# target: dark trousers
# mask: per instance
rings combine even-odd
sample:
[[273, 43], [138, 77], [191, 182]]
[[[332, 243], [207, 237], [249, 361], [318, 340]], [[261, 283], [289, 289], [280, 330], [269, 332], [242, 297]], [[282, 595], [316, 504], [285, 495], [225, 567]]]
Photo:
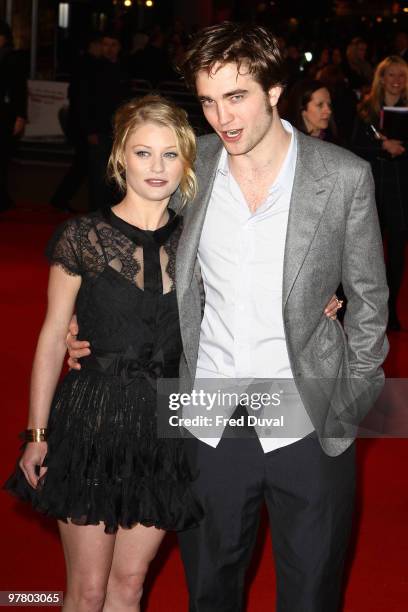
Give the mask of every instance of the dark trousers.
[[390, 293], [389, 296], [389, 304], [390, 318], [397, 317], [397, 300], [402, 282], [404, 273], [405, 255], [405, 248], [408, 232], [394, 228], [388, 231], [387, 258], [387, 279]]
[[63, 206], [69, 204], [77, 192], [88, 175], [88, 144], [86, 136], [82, 137], [79, 136], [72, 139], [71, 142], [74, 149], [74, 156], [70, 167], [60, 183], [51, 199], [52, 203], [57, 206]]
[[190, 612], [238, 612], [242, 610], [245, 573], [253, 551], [262, 503], [266, 502], [270, 520], [277, 577], [277, 612], [337, 612], [340, 600], [343, 563], [350, 533], [354, 497], [355, 479], [354, 444], [339, 457], [329, 457], [322, 451], [315, 434], [289, 446], [264, 454], [257, 438], [235, 439], [223, 438], [216, 449], [194, 439], [186, 440], [187, 453], [193, 468], [200, 471], [193, 487], [204, 508], [205, 516], [199, 527], [179, 533], [179, 539], [190, 595]]

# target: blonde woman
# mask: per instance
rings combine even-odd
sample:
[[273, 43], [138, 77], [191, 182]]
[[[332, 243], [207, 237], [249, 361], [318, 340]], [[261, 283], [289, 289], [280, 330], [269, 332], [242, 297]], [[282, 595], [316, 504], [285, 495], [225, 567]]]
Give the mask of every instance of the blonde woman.
[[358, 106], [358, 117], [355, 125], [352, 142], [354, 151], [371, 162], [376, 186], [376, 199], [382, 226], [386, 230], [388, 239], [387, 248], [387, 273], [390, 292], [389, 305], [389, 330], [398, 331], [401, 327], [397, 311], [397, 300], [403, 276], [405, 243], [408, 226], [408, 167], [407, 144], [397, 137], [389, 138], [380, 125], [380, 117], [383, 106], [391, 106], [400, 107], [408, 105], [408, 65], [400, 56], [388, 56], [376, 68], [371, 90]]
[[379, 122], [380, 113], [383, 106], [406, 106], [408, 103], [408, 64], [399, 56], [388, 56], [378, 64], [376, 68], [371, 88], [369, 92], [361, 102], [358, 110], [360, 116], [364, 121], [374, 123]]
[[[160, 97], [152, 96], [125, 104], [116, 114], [114, 142], [109, 162], [110, 173], [124, 192], [123, 200], [111, 209], [69, 220], [56, 231], [46, 251], [51, 265], [48, 292], [48, 310], [39, 338], [32, 374], [31, 399], [25, 450], [18, 469], [5, 486], [13, 493], [32, 502], [36, 509], [58, 520], [67, 567], [67, 589], [63, 608], [64, 612], [139, 610], [144, 578], [166, 530], [181, 530], [197, 524], [202, 514], [190, 491], [190, 475], [182, 450], [182, 441], [156, 439], [156, 378], [177, 376], [181, 349], [174, 275], [176, 250], [182, 227], [181, 218], [168, 208], [169, 198], [179, 186], [186, 203], [194, 197], [197, 183], [192, 169], [196, 150], [195, 137], [184, 112]], [[81, 371], [71, 370], [55, 391], [65, 353], [65, 335], [75, 307], [82, 336], [92, 342], [92, 355], [82, 360]]]

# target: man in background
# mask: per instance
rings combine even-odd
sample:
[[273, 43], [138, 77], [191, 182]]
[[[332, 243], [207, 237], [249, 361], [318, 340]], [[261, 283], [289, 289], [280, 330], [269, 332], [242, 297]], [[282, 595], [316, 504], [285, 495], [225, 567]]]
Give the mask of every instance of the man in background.
[[27, 80], [25, 67], [20, 56], [13, 48], [13, 42], [11, 30], [6, 22], [0, 20], [0, 211], [6, 210], [15, 205], [9, 193], [8, 180], [9, 163], [18, 137], [23, 133], [27, 117]]
[[98, 71], [102, 56], [102, 38], [101, 34], [95, 34], [89, 39], [86, 51], [78, 59], [74, 68], [68, 89], [69, 105], [66, 122], [65, 133], [67, 140], [74, 150], [74, 155], [71, 166], [58, 186], [50, 202], [54, 207], [63, 211], [71, 211], [71, 201], [88, 175], [89, 146], [88, 141], [88, 102], [89, 96], [88, 92]]
[[112, 123], [114, 114], [117, 108], [131, 96], [129, 77], [122, 63], [120, 55], [121, 49], [121, 43], [117, 35], [112, 32], [106, 32], [101, 38], [102, 52], [102, 58], [96, 65], [88, 84], [83, 101], [85, 117], [87, 137], [89, 148], [89, 178], [90, 210], [113, 205], [118, 199], [118, 195], [112, 185], [107, 182], [106, 169], [112, 145]]

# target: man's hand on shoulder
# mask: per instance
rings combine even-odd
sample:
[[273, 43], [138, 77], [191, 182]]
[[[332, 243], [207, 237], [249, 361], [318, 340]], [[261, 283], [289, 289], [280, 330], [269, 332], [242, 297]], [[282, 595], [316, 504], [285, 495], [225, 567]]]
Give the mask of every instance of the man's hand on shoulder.
[[69, 355], [68, 364], [71, 369], [80, 370], [81, 366], [77, 359], [90, 355], [91, 351], [89, 342], [77, 340], [77, 336], [79, 331], [76, 315], [73, 315], [69, 325], [69, 330], [66, 338], [66, 342]]

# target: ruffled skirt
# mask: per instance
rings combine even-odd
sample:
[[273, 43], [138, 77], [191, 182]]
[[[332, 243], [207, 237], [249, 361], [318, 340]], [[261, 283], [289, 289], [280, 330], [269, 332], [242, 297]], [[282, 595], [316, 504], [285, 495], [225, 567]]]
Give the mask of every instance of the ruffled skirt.
[[156, 433], [156, 392], [147, 379], [142, 378], [130, 386], [124, 386], [119, 378], [88, 371], [71, 371], [61, 383], [54, 398], [48, 425], [48, 451], [44, 464], [48, 469], [35, 490], [27, 482], [18, 466], [4, 487], [20, 498], [31, 502], [34, 508], [43, 513], [63, 521], [69, 520], [77, 525], [94, 525], [105, 522], [105, 533], [115, 533], [119, 527], [130, 528], [138, 523], [167, 530], [183, 530], [197, 525], [202, 517], [202, 508], [192, 494], [191, 486], [194, 476], [191, 472], [184, 452], [183, 441], [174, 439], [158, 439]]

